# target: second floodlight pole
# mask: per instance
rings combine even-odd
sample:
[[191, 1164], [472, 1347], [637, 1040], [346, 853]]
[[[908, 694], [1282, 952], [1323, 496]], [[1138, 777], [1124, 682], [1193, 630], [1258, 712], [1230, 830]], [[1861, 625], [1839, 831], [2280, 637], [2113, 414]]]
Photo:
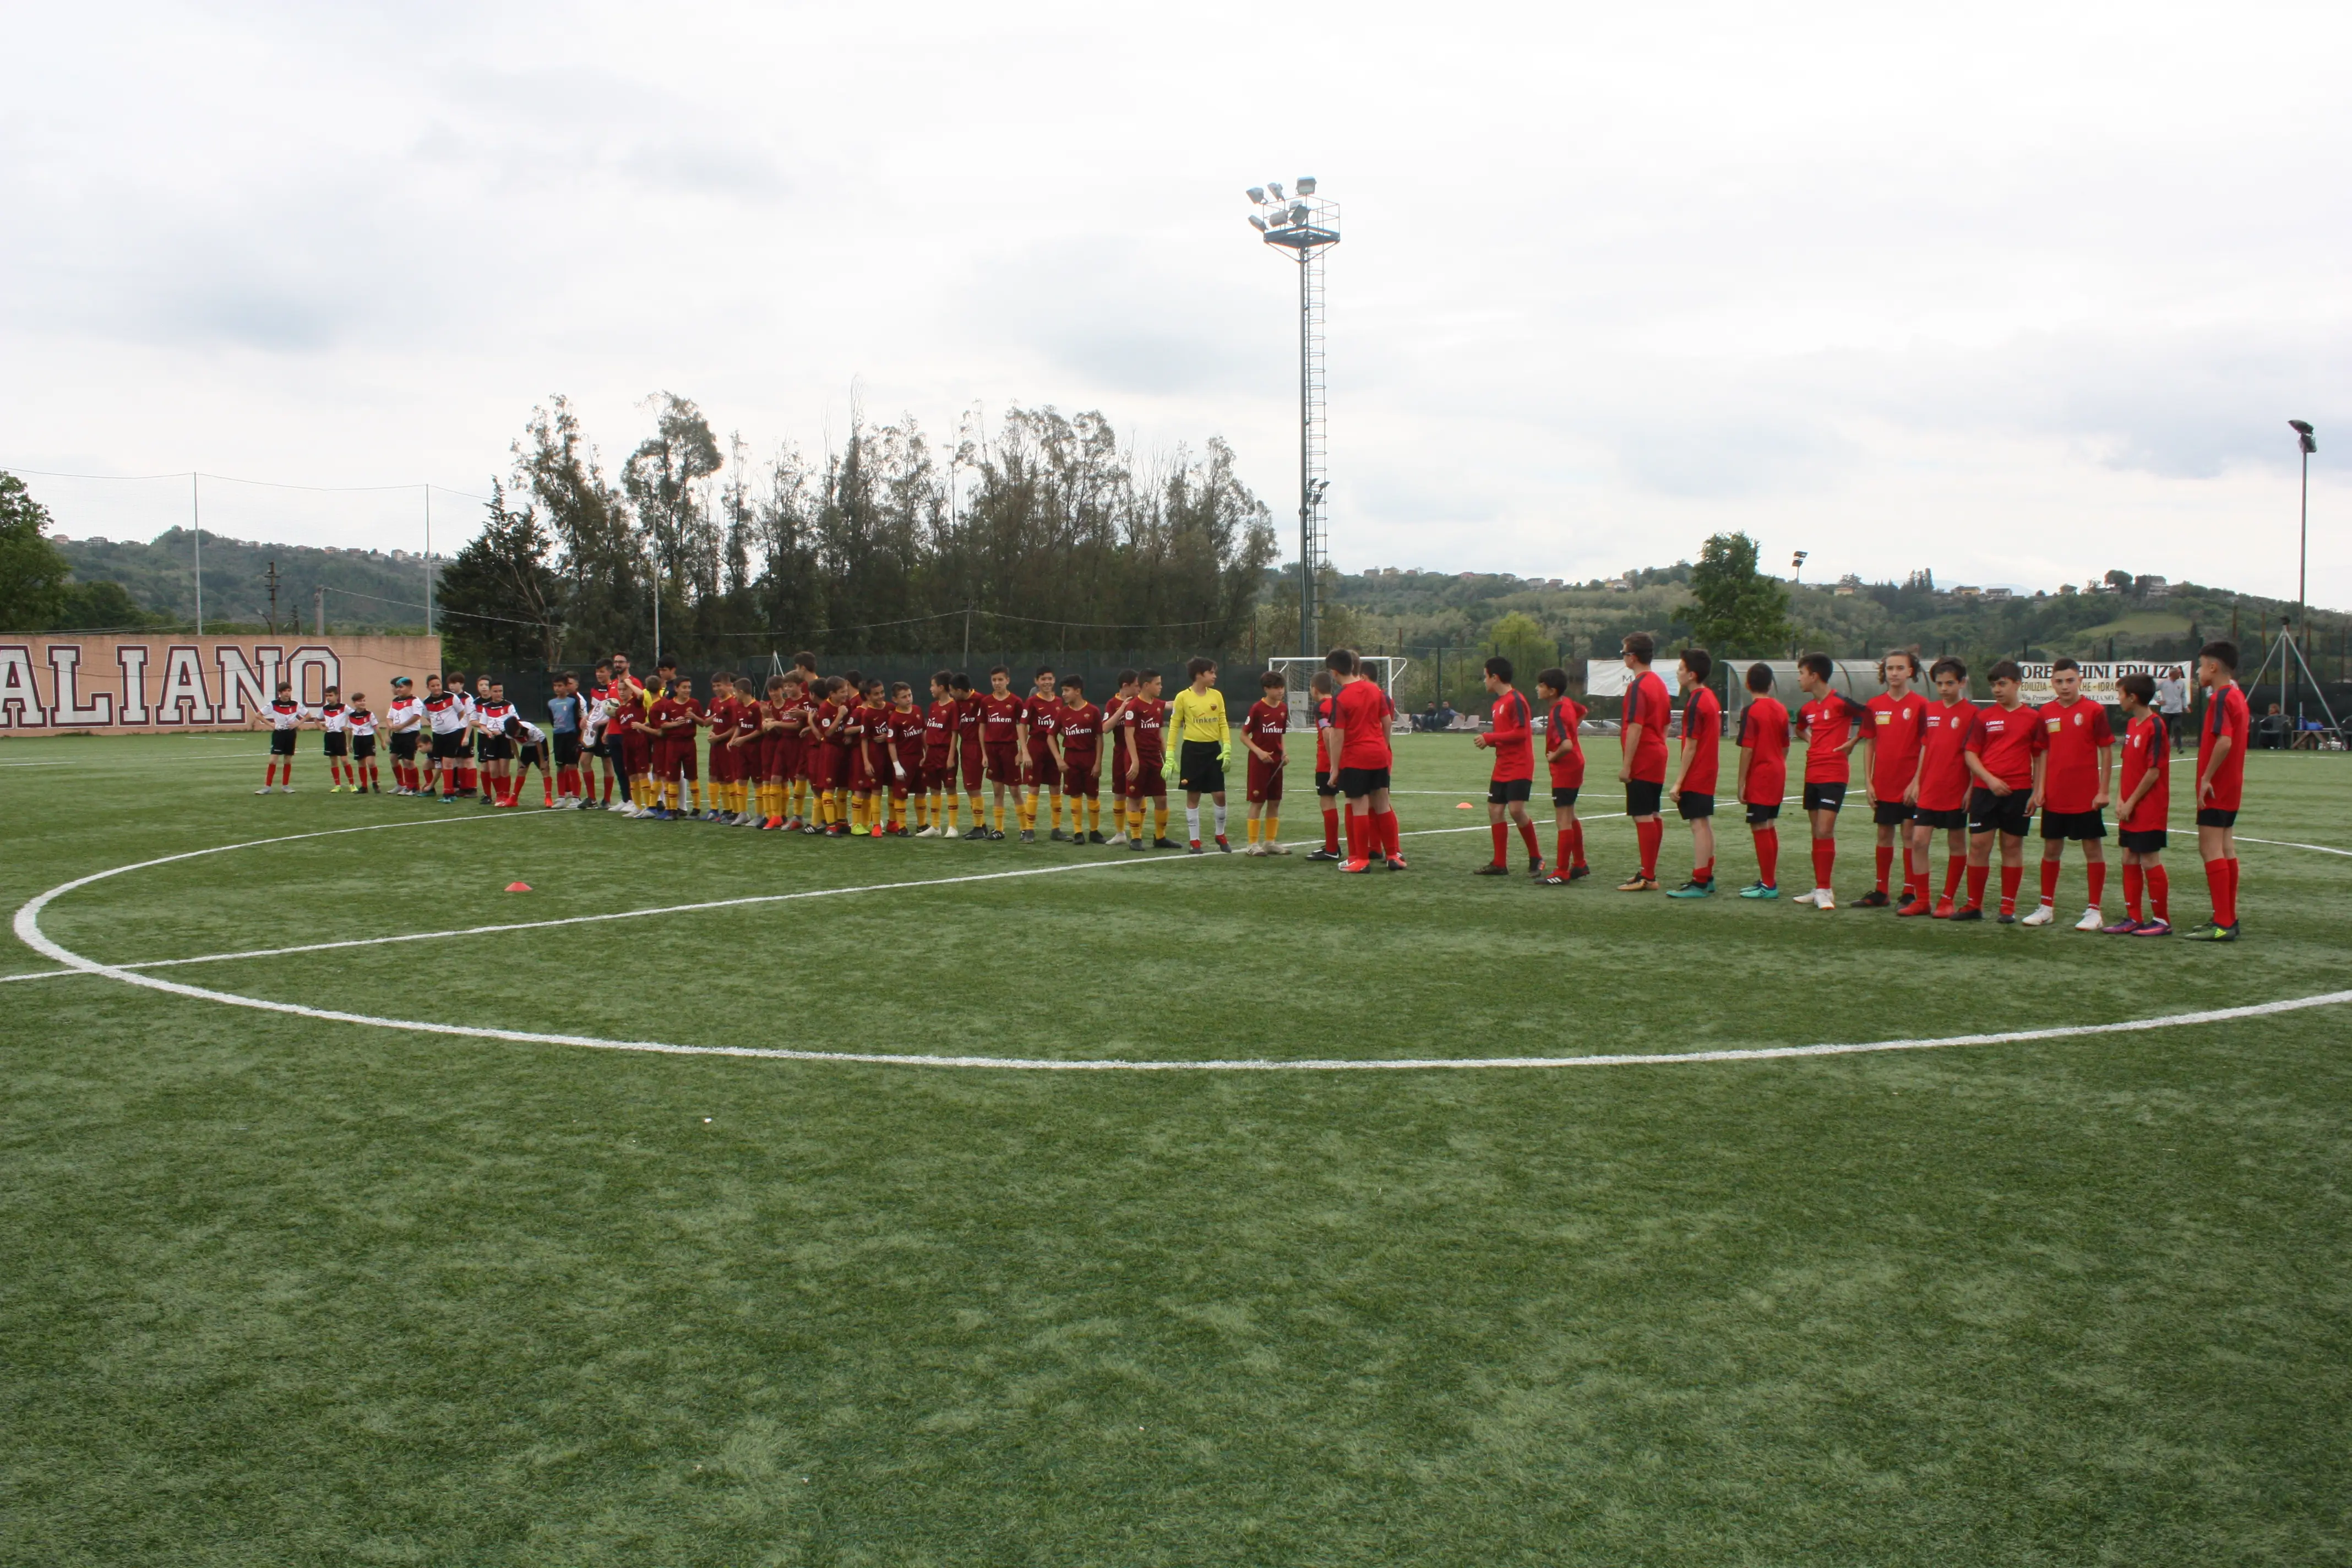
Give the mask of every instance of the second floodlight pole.
[[1311, 660], [1318, 653], [1314, 574], [1314, 545], [1311, 447], [1312, 407], [1310, 369], [1312, 315], [1308, 252], [1302, 247], [1297, 254], [1300, 308], [1299, 338], [1300, 456], [1300, 653]]

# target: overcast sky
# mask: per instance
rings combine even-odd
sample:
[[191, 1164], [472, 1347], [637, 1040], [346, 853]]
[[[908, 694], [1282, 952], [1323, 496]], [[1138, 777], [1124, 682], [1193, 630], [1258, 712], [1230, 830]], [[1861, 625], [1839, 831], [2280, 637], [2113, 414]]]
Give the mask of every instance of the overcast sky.
[[[1582, 577], [1692, 555], [1711, 531], [1748, 530], [1778, 570], [1805, 548], [1808, 579], [1846, 572], [2044, 587], [2116, 566], [2292, 595], [2296, 481], [2290, 415], [2315, 421], [2313, 599], [2352, 605], [2351, 487], [2334, 477], [2352, 449], [2352, 107], [2345, 88], [2352, 6], [756, 6], [11, 7], [0, 128], [0, 463], [130, 475], [185, 468], [323, 485], [433, 482], [480, 492], [535, 402], [569, 393], [611, 463], [637, 440], [654, 391], [688, 395], [758, 453], [840, 439], [852, 408], [945, 432], [971, 405], [1099, 408], [1148, 451], [1223, 434], [1280, 521], [1295, 509], [1295, 271], [1247, 227], [1244, 185], [1312, 173], [1346, 215], [1329, 271], [1331, 540], [1336, 562]], [[205, 525], [238, 536], [415, 548], [424, 510], [416, 493], [326, 497], [206, 484]], [[35, 481], [67, 533], [147, 536], [186, 517], [186, 485]], [[436, 543], [473, 531], [474, 503], [442, 495]]]

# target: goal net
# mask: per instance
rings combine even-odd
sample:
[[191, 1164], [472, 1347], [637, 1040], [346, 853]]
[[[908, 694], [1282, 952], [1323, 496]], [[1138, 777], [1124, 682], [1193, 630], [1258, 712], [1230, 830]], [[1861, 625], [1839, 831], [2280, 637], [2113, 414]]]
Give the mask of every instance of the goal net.
[[[1285, 676], [1292, 729], [1313, 730], [1311, 679], [1315, 674], [1326, 667], [1320, 656], [1283, 656], [1268, 658], [1267, 668]], [[1360, 667], [1388, 694], [1394, 706], [1394, 684], [1409, 666], [1410, 660], [1402, 657], [1359, 655]], [[1399, 713], [1392, 727], [1398, 730], [1410, 729], [1410, 721]]]

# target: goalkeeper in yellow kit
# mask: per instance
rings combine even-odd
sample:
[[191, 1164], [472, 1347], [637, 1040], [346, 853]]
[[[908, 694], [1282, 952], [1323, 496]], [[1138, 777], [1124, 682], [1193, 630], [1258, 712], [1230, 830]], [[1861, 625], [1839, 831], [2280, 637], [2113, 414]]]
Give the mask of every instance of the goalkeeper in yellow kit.
[[1233, 853], [1226, 834], [1227, 810], [1223, 770], [1231, 747], [1231, 733], [1222, 693], [1213, 685], [1217, 668], [1214, 660], [1195, 657], [1186, 667], [1191, 684], [1177, 695], [1170, 716], [1169, 730], [1179, 742], [1171, 761], [1177, 770], [1177, 784], [1184, 793], [1190, 854], [1205, 854], [1202, 839], [1202, 795], [1210, 795], [1213, 803], [1214, 845], [1220, 852]]

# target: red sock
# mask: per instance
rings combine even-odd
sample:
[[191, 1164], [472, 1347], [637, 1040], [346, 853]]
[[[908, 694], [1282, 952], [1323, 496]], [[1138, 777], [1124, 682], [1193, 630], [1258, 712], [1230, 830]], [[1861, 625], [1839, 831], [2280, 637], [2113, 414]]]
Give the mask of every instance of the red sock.
[[2227, 860], [2218, 858], [2205, 861], [2204, 868], [2208, 882], [2212, 921], [2216, 923], [2227, 923], [2224, 915], [2227, 900]]
[[1337, 808], [1326, 806], [1322, 812], [1325, 835], [1325, 851], [1337, 854], [1339, 848], [1339, 814]]
[[556, 797], [553, 780], [542, 773], [542, 780], [545, 802], [550, 806], [553, 805]]
[[1883, 895], [1888, 891], [1895, 853], [1893, 846], [1877, 846], [1875, 852], [1875, 879], [1874, 890]]
[[603, 794], [602, 798], [604, 803], [609, 805], [613, 798], [615, 778], [612, 773], [608, 772], [604, 775]]
[[2126, 862], [2123, 868], [2121, 880], [2126, 918], [2136, 923], [2142, 919], [2142, 868], [2137, 863]]
[[1349, 811], [1346, 816], [1347, 862], [1353, 863], [1368, 858], [1367, 841], [1370, 830], [1369, 815]]
[[1777, 887], [1778, 829], [1770, 826], [1759, 826], [1751, 829], [1759, 868], [1759, 880], [1765, 887]]
[[1906, 848], [1906, 887], [1913, 900], [1923, 904], [1929, 900], [1929, 874], [1926, 854], [1922, 851]]
[[1967, 899], [1965, 908], [1980, 909], [1990, 867], [1969, 865], [1966, 873]]
[[1836, 847], [1834, 838], [1818, 838], [1811, 840], [1811, 849], [1816, 886], [1824, 889], [1832, 888], [1836, 852]]
[[1555, 872], [1565, 876], [1573, 865], [1573, 834], [1570, 828], [1559, 828], [1556, 836]]
[[273, 786], [276, 781], [277, 768], [277, 763], [273, 761], [265, 765], [265, 789]]
[[2145, 867], [2145, 876], [2151, 916], [2157, 920], [2168, 921], [2168, 881], [2167, 870], [2160, 864]]
[[1711, 859], [1702, 864], [1695, 865], [1692, 879], [1695, 882], [1705, 884], [1712, 882], [1714, 875], [1714, 864]]
[[2017, 893], [2021, 881], [2022, 866], [2004, 865], [2001, 868], [2001, 892], [2000, 911], [2004, 913], [2014, 913]]
[[2222, 923], [2232, 926], [2239, 923], [2238, 898], [2241, 867], [2241, 863], [2234, 856], [2224, 861], [2227, 900], [2227, 917]]
[[[1947, 871], [1942, 897], [1944, 902], [1952, 901], [1968, 869], [1965, 858], [1958, 854], [1948, 858]], [[1925, 882], [1925, 874], [1923, 870], [1923, 892]], [[1975, 896], [1971, 894], [1971, 902], [1975, 902]]]
[[1654, 879], [1656, 863], [1663, 838], [1664, 824], [1662, 819], [1651, 818], [1636, 823], [1640, 864], [1640, 876], [1645, 879]]
[[1401, 857], [1400, 826], [1397, 816], [1392, 809], [1375, 815], [1374, 821], [1382, 852], [1391, 857]]
[[2059, 879], [2062, 862], [2056, 859], [2044, 858], [2041, 863], [2041, 902], [2045, 905], [2053, 904]]
[[2088, 905], [2095, 910], [2102, 905], [2106, 872], [2106, 866], [2104, 860], [2091, 861], [2087, 867]]
[[1578, 867], [1587, 866], [1584, 829], [1580, 817], [1571, 825], [1573, 864]]
[[1508, 831], [1507, 825], [1500, 822], [1489, 824], [1493, 846], [1493, 865], [1501, 866], [1507, 863]]
[[1539, 841], [1532, 819], [1517, 823], [1519, 834], [1524, 843], [1528, 858], [1532, 861], [1540, 859]]

